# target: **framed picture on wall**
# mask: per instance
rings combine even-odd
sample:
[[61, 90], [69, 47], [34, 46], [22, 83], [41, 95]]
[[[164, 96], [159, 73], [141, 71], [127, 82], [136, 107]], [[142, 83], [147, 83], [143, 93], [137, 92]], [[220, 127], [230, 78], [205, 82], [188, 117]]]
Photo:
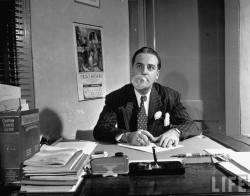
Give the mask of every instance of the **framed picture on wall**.
[[77, 79], [78, 93], [79, 101], [95, 99], [102, 98], [105, 96], [104, 74], [103, 57], [103, 52], [102, 31], [102, 27], [90, 25], [79, 23], [73, 23], [74, 35], [75, 54], [77, 75]]
[[81, 3], [92, 6], [96, 7], [100, 7], [100, 0], [75, 0], [75, 2], [80, 3]]

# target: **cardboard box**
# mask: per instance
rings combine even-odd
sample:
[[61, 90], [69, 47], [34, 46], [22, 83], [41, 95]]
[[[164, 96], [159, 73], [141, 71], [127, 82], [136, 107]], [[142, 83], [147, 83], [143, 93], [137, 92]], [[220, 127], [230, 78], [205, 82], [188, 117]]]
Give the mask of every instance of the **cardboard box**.
[[8, 112], [4, 112], [0, 113], [0, 153], [1, 171], [2, 169], [4, 183], [7, 183], [20, 180], [21, 176], [21, 170], [23, 161], [29, 158], [37, 152], [39, 151], [40, 147], [40, 134], [39, 113], [38, 109], [32, 109], [27, 111], [13, 112], [15, 111]]

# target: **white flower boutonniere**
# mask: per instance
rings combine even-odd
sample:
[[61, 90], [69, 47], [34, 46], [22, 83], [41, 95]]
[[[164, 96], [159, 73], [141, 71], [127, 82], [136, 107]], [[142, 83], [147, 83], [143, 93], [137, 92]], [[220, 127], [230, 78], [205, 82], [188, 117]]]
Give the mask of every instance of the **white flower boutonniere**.
[[157, 120], [161, 118], [162, 114], [162, 112], [161, 111], [157, 111], [154, 115], [154, 119]]
[[164, 126], [169, 126], [170, 124], [170, 117], [169, 113], [166, 113], [165, 116], [164, 122]]

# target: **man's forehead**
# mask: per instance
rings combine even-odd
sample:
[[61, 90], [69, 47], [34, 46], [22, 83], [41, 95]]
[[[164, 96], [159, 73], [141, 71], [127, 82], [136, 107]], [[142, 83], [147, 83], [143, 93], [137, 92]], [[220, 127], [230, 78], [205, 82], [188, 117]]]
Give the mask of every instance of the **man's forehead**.
[[141, 53], [137, 55], [135, 59], [135, 62], [140, 62], [144, 63], [142, 62], [147, 62], [149, 64], [156, 64], [156, 65], [158, 64], [158, 60], [156, 56], [154, 54], [146, 53]]

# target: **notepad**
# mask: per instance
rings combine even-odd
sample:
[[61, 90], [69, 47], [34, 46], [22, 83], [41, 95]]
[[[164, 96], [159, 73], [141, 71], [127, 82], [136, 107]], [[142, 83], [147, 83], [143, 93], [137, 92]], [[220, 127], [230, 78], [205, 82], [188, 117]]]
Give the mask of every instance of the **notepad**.
[[155, 146], [155, 150], [156, 152], [160, 152], [172, 150], [178, 148], [183, 147], [182, 145], [178, 145], [164, 148], [156, 145], [155, 143], [151, 143], [147, 146], [137, 146], [128, 144], [120, 143], [117, 145], [124, 147], [133, 149], [146, 152], [153, 153], [152, 148], [154, 146]]

